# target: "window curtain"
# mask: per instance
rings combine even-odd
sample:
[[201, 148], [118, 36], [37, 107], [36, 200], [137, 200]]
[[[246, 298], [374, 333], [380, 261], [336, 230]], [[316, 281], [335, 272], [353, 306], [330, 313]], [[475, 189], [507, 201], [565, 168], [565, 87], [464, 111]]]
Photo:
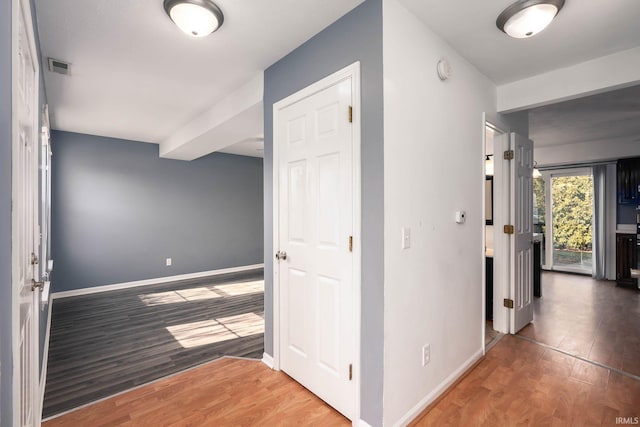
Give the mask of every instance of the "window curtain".
[[606, 279], [606, 228], [607, 220], [606, 199], [605, 195], [606, 191], [606, 165], [597, 165], [592, 167], [594, 191], [594, 208], [593, 231], [593, 250], [592, 254], [593, 264], [593, 278], [600, 280]]

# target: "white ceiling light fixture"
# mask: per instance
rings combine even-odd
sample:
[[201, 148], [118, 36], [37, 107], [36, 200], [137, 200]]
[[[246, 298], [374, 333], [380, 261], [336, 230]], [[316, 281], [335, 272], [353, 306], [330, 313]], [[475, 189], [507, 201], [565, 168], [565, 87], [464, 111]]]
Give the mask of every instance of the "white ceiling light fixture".
[[519, 0], [508, 7], [498, 16], [496, 24], [499, 29], [514, 38], [528, 38], [542, 31], [548, 26], [563, 7], [565, 0]]
[[224, 18], [223, 14], [219, 7], [210, 0], [164, 0], [164, 8], [167, 14], [176, 25], [185, 33], [193, 37], [203, 37], [208, 35], [217, 30], [223, 24]]

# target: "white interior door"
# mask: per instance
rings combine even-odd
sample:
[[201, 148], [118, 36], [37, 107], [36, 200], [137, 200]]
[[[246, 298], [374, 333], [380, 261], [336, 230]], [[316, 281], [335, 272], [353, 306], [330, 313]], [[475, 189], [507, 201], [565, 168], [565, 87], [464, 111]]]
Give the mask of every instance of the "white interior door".
[[275, 265], [279, 282], [279, 333], [280, 337], [279, 356], [280, 368], [315, 394], [349, 418], [353, 419], [355, 407], [353, 369], [356, 340], [356, 322], [354, 308], [354, 260], [351, 237], [354, 233], [354, 140], [353, 125], [350, 121], [353, 90], [353, 78], [348, 76], [282, 106], [283, 100], [275, 106], [274, 127], [275, 153], [278, 167], [278, 214], [277, 247], [280, 260]]
[[31, 15], [28, 3], [20, 0], [14, 27], [14, 37], [16, 41], [16, 47], [13, 101], [14, 110], [13, 123], [13, 204], [12, 208], [13, 252], [13, 310], [14, 314], [13, 349], [14, 366], [13, 370], [14, 424], [21, 426], [34, 426], [40, 424], [38, 381], [38, 313], [38, 288], [33, 285], [39, 281], [38, 272], [39, 235], [38, 224], [38, 101], [38, 65], [31, 24]]
[[518, 134], [510, 133], [510, 142], [514, 155], [514, 159], [510, 161], [511, 203], [511, 220], [514, 227], [510, 257], [510, 292], [514, 307], [510, 312], [510, 333], [516, 333], [533, 320], [533, 176], [533, 142]]

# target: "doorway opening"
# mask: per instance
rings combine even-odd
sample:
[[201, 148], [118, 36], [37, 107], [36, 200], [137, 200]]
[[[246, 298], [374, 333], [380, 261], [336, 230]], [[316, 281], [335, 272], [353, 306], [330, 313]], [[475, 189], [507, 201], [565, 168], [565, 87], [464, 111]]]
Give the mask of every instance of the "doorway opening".
[[491, 347], [498, 340], [501, 335], [494, 327], [493, 321], [494, 315], [494, 302], [493, 281], [494, 259], [494, 161], [494, 140], [496, 136], [505, 133], [492, 123], [485, 121], [485, 130], [484, 134], [485, 154], [484, 162], [485, 172], [485, 249], [484, 253], [485, 263], [485, 314], [484, 337], [485, 350]]
[[541, 177], [534, 179], [534, 226], [538, 232], [543, 234], [543, 269], [590, 275], [593, 271], [593, 250], [595, 237], [593, 232], [594, 216], [594, 186], [592, 173], [590, 168], [544, 172]]

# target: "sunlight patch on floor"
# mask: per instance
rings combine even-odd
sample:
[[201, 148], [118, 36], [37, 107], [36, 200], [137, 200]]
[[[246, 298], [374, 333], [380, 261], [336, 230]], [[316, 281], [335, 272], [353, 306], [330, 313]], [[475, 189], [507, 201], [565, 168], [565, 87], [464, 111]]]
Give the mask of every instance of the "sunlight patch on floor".
[[258, 280], [256, 281], [249, 281], [226, 284], [214, 286], [212, 289], [222, 292], [226, 295], [231, 296], [237, 296], [252, 293], [260, 292], [264, 292], [264, 280]]
[[141, 302], [148, 306], [155, 306], [160, 305], [213, 299], [228, 296], [238, 296], [260, 292], [264, 292], [264, 280], [248, 281], [237, 282], [221, 285], [210, 285], [202, 287], [138, 295]]
[[183, 348], [190, 348], [229, 340], [264, 333], [264, 319], [260, 316], [254, 313], [244, 313], [244, 314], [214, 319], [171, 326], [166, 328], [169, 333], [178, 341]]
[[206, 287], [200, 287], [198, 288], [188, 289], [147, 294], [138, 295], [139, 299], [147, 306], [152, 306], [184, 302], [203, 300], [218, 298], [224, 296]]

